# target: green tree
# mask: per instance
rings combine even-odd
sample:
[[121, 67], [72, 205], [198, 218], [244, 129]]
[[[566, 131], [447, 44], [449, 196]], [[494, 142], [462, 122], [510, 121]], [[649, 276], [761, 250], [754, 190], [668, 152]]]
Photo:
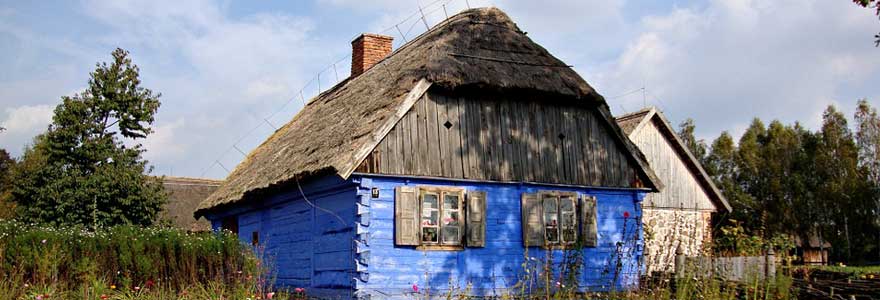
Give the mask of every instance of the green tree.
[[704, 163], [707, 155], [707, 146], [704, 140], [695, 138], [695, 123], [693, 119], [689, 118], [679, 124], [679, 128], [678, 135], [687, 148], [696, 159], [702, 163]]
[[11, 193], [12, 171], [16, 164], [16, 162], [5, 149], [0, 149], [0, 219], [9, 219], [13, 217], [15, 205], [11, 200]]
[[878, 252], [878, 257], [880, 257], [880, 118], [875, 108], [872, 108], [865, 98], [858, 101], [857, 109], [854, 118], [857, 125], [856, 139], [859, 155], [859, 164], [863, 169], [867, 178], [868, 188], [866, 197], [873, 200], [873, 205], [870, 209], [873, 215], [874, 232], [877, 232], [877, 243], [875, 246]]
[[141, 156], [144, 150], [139, 141], [152, 132], [150, 127], [160, 104], [158, 100], [160, 96], [141, 86], [138, 67], [132, 64], [127, 52], [117, 48], [112, 54], [112, 63], [99, 63], [90, 75], [88, 87], [83, 93], [64, 98], [54, 111], [53, 121], [46, 133], [35, 138], [33, 145], [24, 152], [20, 166], [16, 170], [12, 198], [18, 205], [21, 217], [34, 221], [52, 224], [81, 224], [89, 226], [125, 224], [147, 225], [152, 224], [166, 198], [160, 182], [147, 174], [152, 170]]

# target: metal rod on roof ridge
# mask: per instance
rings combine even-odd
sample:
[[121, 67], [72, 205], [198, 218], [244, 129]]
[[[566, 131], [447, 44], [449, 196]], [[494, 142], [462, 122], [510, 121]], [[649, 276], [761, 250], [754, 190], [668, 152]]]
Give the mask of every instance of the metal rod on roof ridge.
[[471, 7], [468, 0], [465, 0], [466, 4], [468, 9], [472, 8]]
[[408, 41], [406, 37], [400, 29], [399, 27], [399, 23], [398, 25], [395, 25], [395, 27], [401, 35], [404, 40], [405, 43], [409, 42]]
[[244, 156], [246, 156], [248, 155], [244, 153], [241, 149], [237, 147], [238, 146], [234, 144], [233, 147], [236, 150], [241, 154]]
[[276, 130], [279, 129], [275, 126], [269, 121], [265, 118], [262, 119], [271, 127]]
[[419, 12], [420, 12], [422, 17], [421, 18], [423, 22], [426, 27], [426, 30], [430, 30], [430, 26], [428, 24], [426, 20], [426, 18], [421, 6], [419, 6]]
[[321, 72], [318, 72], [316, 76], [317, 80], [317, 84], [318, 92], [316, 93], [320, 94], [321, 92], [320, 76]]
[[226, 170], [227, 173], [231, 173], [231, 171], [224, 165], [218, 160], [215, 160], [215, 162], [225, 170]]
[[338, 73], [336, 66], [336, 63], [334, 63], [333, 66], [334, 73], [336, 77], [336, 81], [339, 82], [339, 78]]
[[302, 101], [304, 108], [307, 103], [306, 102], [306, 98], [305, 100], [302, 88], [299, 92], [299, 93], [300, 94]]
[[446, 9], [446, 5], [445, 3], [442, 5], [445, 16], [445, 19], [448, 19], [449, 17], [448, 13]]

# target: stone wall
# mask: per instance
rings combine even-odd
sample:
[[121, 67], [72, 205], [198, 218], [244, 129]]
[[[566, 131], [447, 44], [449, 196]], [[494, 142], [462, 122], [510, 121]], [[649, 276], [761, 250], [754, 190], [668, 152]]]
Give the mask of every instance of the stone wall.
[[643, 217], [645, 236], [645, 255], [643, 264], [648, 274], [655, 272], [674, 272], [674, 262], [676, 249], [681, 246], [683, 253], [688, 256], [698, 256], [704, 254], [711, 239], [711, 212], [707, 211], [644, 208]]

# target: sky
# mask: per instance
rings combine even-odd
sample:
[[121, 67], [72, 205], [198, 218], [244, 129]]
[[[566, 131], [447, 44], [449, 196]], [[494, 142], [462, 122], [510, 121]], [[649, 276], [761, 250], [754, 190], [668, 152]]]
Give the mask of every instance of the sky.
[[364, 31], [395, 36], [395, 49], [446, 17], [469, 7], [495, 6], [505, 11], [533, 39], [573, 68], [605, 98], [614, 114], [633, 112], [649, 104], [658, 107], [676, 124], [690, 117], [697, 123], [697, 136], [710, 142], [724, 130], [738, 137], [755, 117], [789, 124], [796, 121], [813, 130], [820, 126], [822, 111], [832, 104], [851, 117], [858, 99], [867, 98], [871, 105], [880, 107], [880, 48], [875, 48], [873, 36], [880, 30], [880, 22], [870, 9], [861, 8], [846, 0], [731, 0], [683, 1], [587, 0], [578, 1], [444, 0], [163, 1], [4, 1], [0, 1], [0, 123], [0, 146], [18, 157], [36, 134], [45, 131], [61, 98], [83, 90], [96, 63], [111, 60], [110, 52], [119, 47], [130, 51], [133, 62], [139, 66], [143, 86], [163, 95], [152, 134], [142, 142], [155, 175], [221, 178], [276, 129], [291, 119], [306, 100], [350, 75], [350, 41]]

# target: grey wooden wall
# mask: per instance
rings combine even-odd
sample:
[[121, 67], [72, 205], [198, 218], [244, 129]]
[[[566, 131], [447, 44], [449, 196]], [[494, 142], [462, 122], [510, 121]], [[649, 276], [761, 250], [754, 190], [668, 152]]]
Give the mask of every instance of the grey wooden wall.
[[675, 148], [674, 142], [660, 130], [660, 125], [655, 122], [661, 122], [655, 117], [632, 135], [631, 139], [645, 155], [650, 165], [665, 186], [661, 192], [648, 194], [643, 203], [643, 207], [715, 211], [716, 209], [709, 196], [697, 180], [696, 175], [687, 166], [683, 160], [685, 159]]
[[457, 96], [432, 89], [424, 95], [355, 171], [369, 173], [425, 176], [500, 181], [514, 181], [616, 187], [638, 187], [634, 165], [609, 133], [607, 125], [593, 109], [570, 105], [564, 106], [534, 97]]

